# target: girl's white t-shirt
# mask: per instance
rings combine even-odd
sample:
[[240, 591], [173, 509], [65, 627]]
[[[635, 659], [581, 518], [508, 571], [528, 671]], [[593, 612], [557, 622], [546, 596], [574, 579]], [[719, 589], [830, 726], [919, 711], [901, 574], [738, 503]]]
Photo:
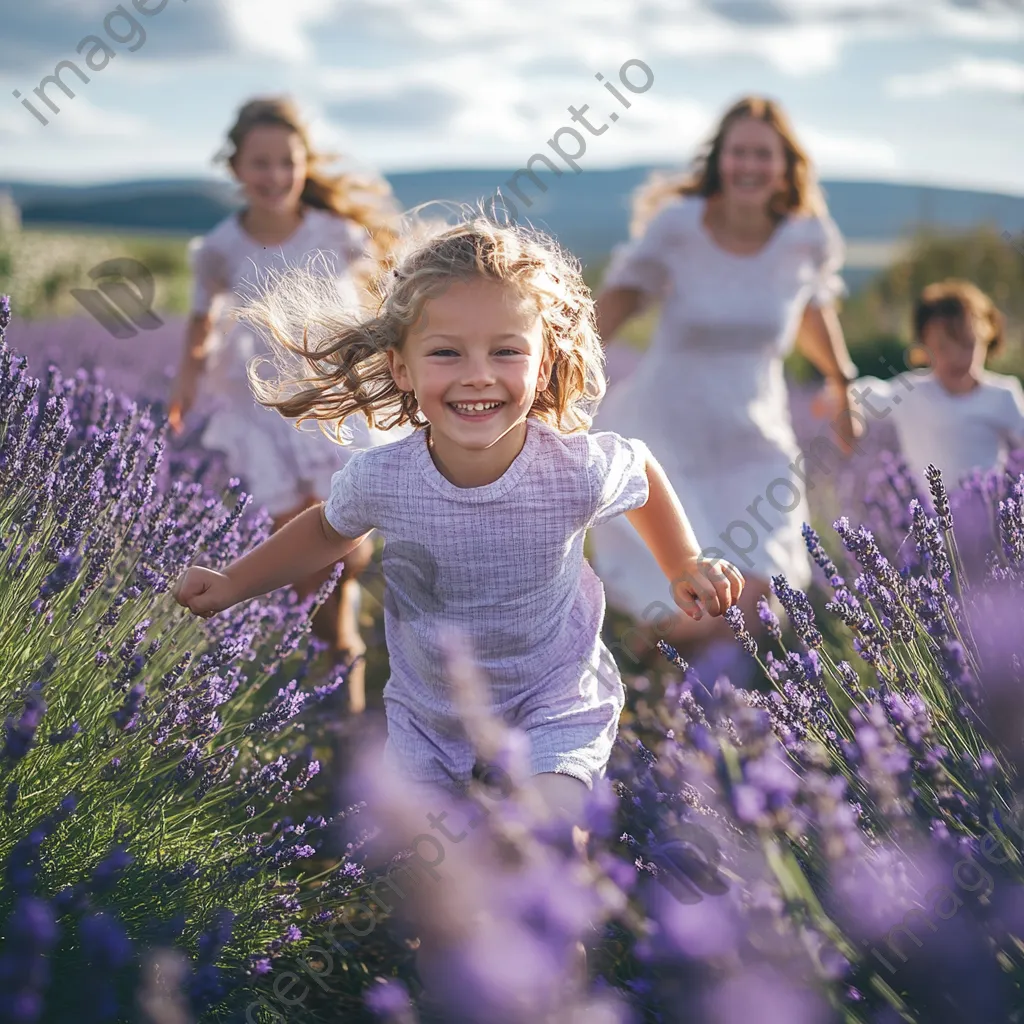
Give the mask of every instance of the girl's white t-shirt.
[[[389, 445], [356, 453], [334, 477], [325, 512], [328, 523], [343, 536], [357, 537], [376, 527], [384, 537], [383, 569], [387, 590], [385, 626], [391, 676], [384, 694], [416, 707], [425, 718], [449, 719], [455, 713], [446, 676], [442, 636], [447, 624], [469, 639], [477, 664], [488, 679], [495, 705], [510, 710], [527, 695], [575, 693], [595, 658], [605, 653], [600, 637], [604, 611], [603, 586], [584, 558], [583, 543], [587, 528], [644, 505], [649, 495], [646, 445], [610, 432], [563, 434], [531, 416], [522, 450], [502, 477], [488, 485], [463, 489], [446, 480], [433, 463], [423, 429]], [[616, 672], [610, 686], [622, 688]]]
[[933, 464], [940, 470], [947, 487], [954, 487], [974, 469], [1002, 469], [1011, 445], [1024, 443], [1024, 392], [1016, 378], [985, 371], [977, 386], [967, 393], [954, 395], [947, 391], [930, 371], [909, 371], [887, 380], [870, 377], [861, 378], [852, 385], [851, 404], [870, 424], [873, 419], [891, 419], [897, 434], [902, 453], [911, 471], [924, 483], [926, 466]]

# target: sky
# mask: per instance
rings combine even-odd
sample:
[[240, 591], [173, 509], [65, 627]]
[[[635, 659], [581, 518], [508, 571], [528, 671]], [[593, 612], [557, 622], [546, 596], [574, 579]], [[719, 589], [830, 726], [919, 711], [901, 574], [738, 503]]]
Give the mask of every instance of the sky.
[[[123, 0], [12, 0], [3, 14], [0, 36], [0, 180], [89, 183], [141, 178], [224, 175], [212, 161], [239, 106], [251, 96], [287, 93], [301, 103], [317, 145], [379, 171], [462, 167], [513, 168], [544, 151], [561, 127], [574, 127], [568, 107], [590, 106], [583, 116], [601, 133], [587, 137], [580, 169], [646, 164], [685, 166], [727, 105], [747, 92], [768, 94], [783, 103], [824, 178], [935, 184], [1024, 194], [1024, 0]], [[90, 81], [62, 72], [73, 98], [49, 86], [56, 113], [32, 93], [59, 62], [74, 59]], [[48, 121], [45, 125], [21, 104], [27, 97]], [[576, 141], [563, 132], [558, 143], [571, 154]], [[606, 88], [613, 84], [629, 107]]]

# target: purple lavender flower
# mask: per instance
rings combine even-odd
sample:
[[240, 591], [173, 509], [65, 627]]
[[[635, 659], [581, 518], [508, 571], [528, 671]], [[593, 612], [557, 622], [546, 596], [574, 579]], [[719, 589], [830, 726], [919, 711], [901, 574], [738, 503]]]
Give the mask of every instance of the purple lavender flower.
[[951, 531], [953, 525], [948, 495], [939, 470], [934, 465], [930, 464], [926, 468], [925, 473], [931, 494], [934, 507], [941, 529], [947, 532]]
[[126, 695], [123, 705], [111, 714], [115, 722], [121, 731], [130, 732], [137, 726], [138, 715], [146, 696], [146, 688], [144, 684], [136, 683]]
[[725, 617], [737, 640], [745, 652], [753, 657], [757, 656], [758, 650], [756, 641], [751, 634], [747, 631], [742, 613], [737, 606], [733, 606], [725, 611]]
[[365, 992], [364, 999], [366, 1007], [377, 1016], [386, 1021], [410, 1012], [412, 1006], [407, 989], [399, 980], [377, 978]]
[[24, 700], [24, 708], [19, 718], [9, 717], [4, 724], [5, 741], [3, 749], [0, 753], [0, 760], [15, 762], [24, 758], [33, 744], [37, 730], [46, 711], [46, 704], [38, 692], [33, 692]]
[[758, 600], [757, 607], [759, 618], [769, 636], [776, 640], [780, 640], [782, 636], [781, 625], [778, 618], [772, 610], [766, 598], [760, 597]]
[[63, 729], [49, 734], [48, 739], [49, 744], [55, 746], [68, 742], [81, 732], [81, 727], [76, 720]]
[[771, 581], [772, 591], [779, 598], [789, 617], [794, 630], [808, 647], [819, 647], [823, 642], [823, 638], [815, 623], [813, 610], [807, 597], [801, 592], [791, 587], [784, 575], [775, 575]]
[[94, 892], [101, 893], [113, 888], [127, 867], [133, 863], [134, 859], [124, 847], [115, 847], [95, 868], [92, 875], [90, 886]]
[[59, 934], [52, 906], [43, 900], [29, 896], [21, 896], [16, 899], [12, 912], [3, 929], [8, 940], [5, 952], [0, 950], [0, 1008], [6, 1009], [5, 1019], [22, 1024], [31, 1024], [40, 1019], [46, 990], [50, 983], [50, 958]]

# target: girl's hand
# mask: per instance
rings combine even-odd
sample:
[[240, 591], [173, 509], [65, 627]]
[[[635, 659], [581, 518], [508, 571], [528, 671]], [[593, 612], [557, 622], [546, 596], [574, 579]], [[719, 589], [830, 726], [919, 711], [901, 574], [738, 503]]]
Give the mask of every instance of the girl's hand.
[[174, 382], [169, 406], [168, 419], [171, 427], [175, 434], [181, 434], [184, 429], [184, 419], [195, 403], [198, 386], [198, 375], [192, 372], [185, 371], [179, 373]]
[[191, 566], [182, 576], [171, 591], [177, 603], [189, 609], [192, 613], [205, 619], [233, 605], [236, 601], [230, 578], [222, 573], [199, 566]]
[[672, 587], [673, 597], [679, 607], [694, 620], [702, 619], [705, 610], [712, 616], [720, 616], [730, 607], [736, 604], [744, 588], [744, 579], [737, 567], [727, 561], [696, 556], [685, 564], [678, 580]]
[[863, 423], [852, 415], [849, 394], [849, 385], [841, 381], [827, 381], [812, 401], [811, 410], [815, 418], [832, 420], [835, 432], [838, 438], [840, 452], [845, 456], [851, 455], [856, 449], [855, 441], [863, 435]]

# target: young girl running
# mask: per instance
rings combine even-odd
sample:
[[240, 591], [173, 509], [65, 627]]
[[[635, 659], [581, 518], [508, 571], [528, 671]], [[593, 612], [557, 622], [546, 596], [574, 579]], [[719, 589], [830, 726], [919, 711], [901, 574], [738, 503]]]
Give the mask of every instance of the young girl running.
[[[180, 433], [201, 381], [213, 400], [213, 412], [202, 438], [202, 445], [225, 453], [230, 471], [241, 478], [256, 505], [268, 508], [275, 530], [328, 494], [331, 476], [351, 454], [318, 433], [301, 433], [279, 416], [255, 403], [246, 372], [247, 361], [266, 349], [257, 336], [232, 316], [258, 286], [266, 273], [315, 258], [311, 267], [334, 283], [341, 301], [356, 303], [360, 259], [383, 253], [393, 236], [393, 218], [388, 188], [384, 182], [328, 175], [320, 168], [325, 158], [314, 151], [295, 106], [284, 98], [254, 99], [242, 106], [222, 154], [243, 192], [247, 205], [190, 246], [194, 288], [184, 354], [173, 390], [169, 417], [173, 429]], [[313, 630], [334, 647], [336, 660], [351, 663], [366, 650], [358, 631], [358, 577], [370, 559], [372, 546], [366, 540], [347, 554], [340, 588], [314, 618]], [[347, 688], [350, 710], [357, 713], [364, 705], [362, 661], [350, 668]], [[363, 416], [345, 425], [354, 435], [353, 448], [366, 447], [390, 439], [370, 432]], [[294, 582], [301, 597], [311, 593], [329, 576], [331, 566]]]
[[[609, 433], [589, 433], [590, 410], [605, 388], [591, 298], [578, 269], [551, 242], [518, 229], [474, 219], [421, 242], [380, 284], [380, 300], [374, 316], [357, 322], [340, 309], [297, 327], [309, 342], [306, 380], [259, 385], [260, 401], [290, 417], [335, 422], [359, 410], [381, 424], [412, 423], [417, 430], [394, 444], [358, 453], [334, 476], [328, 501], [299, 515], [279, 533], [221, 571], [193, 565], [175, 587], [176, 601], [204, 618], [344, 558], [375, 527], [384, 535], [384, 575], [390, 597], [385, 620], [391, 675], [384, 694], [388, 725], [387, 755], [411, 780], [448, 787], [468, 783], [475, 759], [445, 678], [441, 632], [452, 624], [466, 636], [490, 685], [493, 711], [529, 736], [533, 780], [550, 807], [577, 814], [586, 791], [605, 770], [624, 700], [618, 672], [594, 673], [592, 666], [612, 662], [601, 640], [604, 590], [582, 555], [585, 530], [620, 514], [626, 514], [671, 582], [677, 604], [694, 618], [720, 614], [737, 601], [744, 584], [738, 569], [726, 562], [701, 559], [697, 539], [667, 478], [644, 444]], [[324, 291], [310, 275], [297, 275], [250, 310], [285, 350], [303, 352], [292, 310], [324, 310]]]
[[865, 376], [850, 389], [854, 401], [873, 417], [891, 417], [904, 459], [927, 495], [925, 468], [932, 463], [942, 472], [947, 488], [953, 488], [974, 469], [1002, 469], [1010, 445], [1024, 443], [1024, 393], [1017, 378], [986, 371], [986, 360], [1000, 348], [1003, 340], [1003, 317], [990, 298], [969, 281], [950, 279], [925, 287], [917, 302], [914, 315], [915, 354], [924, 366], [902, 373], [888, 381]]

